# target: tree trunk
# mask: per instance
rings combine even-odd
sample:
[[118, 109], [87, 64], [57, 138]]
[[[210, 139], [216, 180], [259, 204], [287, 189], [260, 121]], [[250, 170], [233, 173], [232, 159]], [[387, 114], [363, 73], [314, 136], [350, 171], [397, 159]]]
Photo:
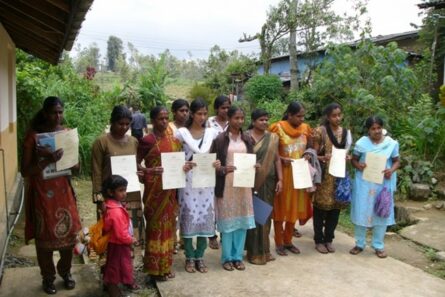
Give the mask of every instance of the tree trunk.
[[[298, 91], [299, 88], [298, 83], [298, 75], [297, 60], [296, 37], [296, 31], [297, 23], [296, 19], [291, 21], [292, 25], [292, 28], [290, 28], [289, 47], [289, 52], [290, 74], [290, 91]], [[290, 7], [291, 11], [288, 13], [295, 18], [296, 16], [297, 4], [298, 0], [293, 0]]]

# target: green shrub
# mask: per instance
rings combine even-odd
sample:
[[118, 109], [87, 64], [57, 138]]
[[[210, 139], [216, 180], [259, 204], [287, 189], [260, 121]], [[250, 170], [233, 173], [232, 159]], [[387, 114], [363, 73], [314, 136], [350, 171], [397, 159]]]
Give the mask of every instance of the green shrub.
[[253, 106], [257, 106], [260, 103], [266, 101], [273, 101], [278, 100], [282, 98], [283, 92], [282, 83], [280, 79], [277, 75], [258, 75], [253, 77], [245, 84], [244, 89], [245, 94], [247, 99], [251, 102]]

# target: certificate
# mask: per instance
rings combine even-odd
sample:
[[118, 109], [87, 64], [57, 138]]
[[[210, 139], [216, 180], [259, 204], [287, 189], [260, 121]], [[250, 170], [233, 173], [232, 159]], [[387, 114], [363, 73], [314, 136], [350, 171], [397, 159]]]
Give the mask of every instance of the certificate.
[[[36, 135], [37, 141], [39, 146], [47, 147], [51, 152], [55, 152], [55, 135], [59, 132], [50, 132], [46, 133], [41, 133]], [[42, 173], [43, 177], [45, 180], [61, 176], [70, 175], [71, 175], [71, 170], [68, 169], [66, 170], [57, 171], [56, 167], [56, 163], [50, 163], [49, 165], [45, 167]]]
[[63, 155], [60, 160], [56, 162], [56, 167], [57, 171], [68, 169], [78, 164], [79, 162], [79, 139], [78, 135], [77, 128], [73, 129], [56, 133], [54, 137], [55, 143], [55, 150], [63, 149]]
[[302, 189], [309, 188], [313, 186], [312, 180], [310, 172], [309, 165], [308, 161], [303, 158], [295, 160], [294, 161], [293, 159], [291, 164], [292, 168], [292, 172], [294, 189]]
[[124, 155], [120, 156], [111, 156], [111, 167], [113, 175], [119, 175], [126, 179], [128, 182], [127, 188], [127, 192], [140, 192], [141, 189], [139, 179], [137, 175], [137, 164], [135, 155]]
[[171, 189], [184, 188], [185, 186], [185, 173], [183, 170], [183, 166], [185, 163], [185, 152], [172, 152], [170, 153], [161, 153], [161, 162], [163, 170], [162, 176], [162, 180], [163, 190]]
[[237, 168], [234, 172], [233, 183], [233, 187], [253, 188], [255, 180], [255, 174], [256, 154], [238, 153], [234, 153], [234, 166]]
[[380, 184], [384, 183], [383, 182], [384, 176], [383, 170], [384, 171], [386, 166], [387, 158], [383, 155], [372, 153], [367, 153], [365, 159], [366, 166], [363, 171], [363, 175], [362, 176], [364, 180], [375, 183]]
[[334, 146], [332, 146], [332, 151], [330, 160], [329, 165], [329, 169], [328, 171], [332, 176], [337, 177], [343, 178], [345, 177], [346, 167], [346, 149], [338, 149]]
[[193, 154], [193, 162], [197, 164], [192, 170], [192, 188], [215, 187], [216, 178], [215, 177], [215, 169], [213, 164], [216, 160], [216, 153], [209, 154], [206, 153], [202, 154]]

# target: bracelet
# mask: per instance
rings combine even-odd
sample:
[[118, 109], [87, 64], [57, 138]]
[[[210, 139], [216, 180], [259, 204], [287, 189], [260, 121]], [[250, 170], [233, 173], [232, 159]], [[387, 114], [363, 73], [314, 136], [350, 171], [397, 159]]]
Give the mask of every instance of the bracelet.
[[221, 171], [224, 176], [226, 173], [225, 168], [226, 167], [222, 166], [222, 170]]

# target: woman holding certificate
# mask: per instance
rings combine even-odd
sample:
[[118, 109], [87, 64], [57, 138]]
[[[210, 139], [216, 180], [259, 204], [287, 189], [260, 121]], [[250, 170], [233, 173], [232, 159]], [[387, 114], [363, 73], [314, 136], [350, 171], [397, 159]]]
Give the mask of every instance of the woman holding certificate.
[[[267, 131], [269, 118], [267, 112], [261, 109], [257, 109], [252, 112], [251, 119], [251, 129], [246, 132], [251, 136], [255, 143], [254, 147], [254, 151], [257, 157], [257, 162], [261, 164], [261, 168], [257, 170], [255, 177], [255, 187], [254, 189], [257, 193], [259, 198], [271, 205], [274, 204], [274, 195], [281, 192], [282, 184], [282, 174], [281, 161], [278, 154], [278, 135]], [[269, 236], [271, 224], [271, 218], [269, 217], [264, 225], [256, 224], [256, 228], [247, 231], [246, 247], [247, 251], [247, 259], [251, 264], [263, 265], [270, 261], [275, 260], [270, 252]]]
[[141, 168], [143, 173], [141, 177], [145, 187], [143, 196], [144, 210], [144, 214], [146, 221], [146, 243], [144, 257], [144, 267], [149, 276], [155, 280], [160, 281], [165, 281], [176, 276], [171, 269], [173, 260], [174, 244], [174, 234], [176, 230], [176, 225], [175, 223], [177, 210], [176, 189], [163, 190], [162, 179], [163, 168], [161, 165], [161, 153], [174, 152], [180, 151], [181, 145], [177, 139], [168, 132], [168, 112], [166, 108], [161, 106], [157, 106], [151, 110], [150, 117], [153, 128], [152, 133], [144, 136], [139, 144], [137, 156], [137, 163], [140, 164], [144, 160], [145, 164], [145, 168]]
[[299, 255], [300, 251], [296, 246], [292, 244], [292, 237], [295, 223], [299, 219], [300, 225], [304, 225], [312, 216], [312, 206], [309, 194], [305, 189], [294, 189], [291, 163], [293, 160], [302, 158], [305, 151], [311, 141], [311, 129], [309, 125], [304, 122], [305, 108], [298, 102], [293, 102], [288, 105], [284, 118], [280, 121], [271, 125], [270, 130], [278, 136], [279, 140], [279, 153], [282, 164], [283, 188], [281, 192], [276, 195], [274, 202], [273, 216], [274, 224], [276, 251], [279, 256], [287, 256], [286, 250]]
[[[350, 254], [357, 255], [365, 249], [367, 228], [372, 228], [372, 241], [371, 246], [379, 258], [386, 258], [387, 254], [384, 250], [384, 238], [387, 226], [395, 224], [394, 215], [393, 193], [396, 189], [396, 170], [400, 167], [399, 154], [399, 146], [398, 142], [390, 137], [383, 134], [383, 120], [378, 117], [373, 116], [366, 120], [365, 125], [368, 135], [360, 138], [355, 145], [353, 153], [352, 165], [356, 168], [351, 205], [351, 219], [354, 225], [354, 234], [356, 246], [350, 250]], [[381, 213], [377, 202], [387, 200], [383, 207], [386, 208], [386, 212]]]
[[[137, 151], [138, 142], [136, 138], [126, 134], [130, 128], [132, 119], [132, 115], [129, 109], [122, 105], [118, 105], [113, 108], [110, 119], [110, 129], [109, 133], [104, 134], [97, 138], [93, 144], [92, 149], [92, 172], [93, 194], [93, 202], [97, 204], [97, 217], [99, 218], [101, 214], [104, 200], [101, 193], [101, 187], [103, 182], [112, 175], [112, 158], [118, 156], [136, 155]], [[138, 230], [135, 234], [136, 238], [142, 242], [143, 232], [142, 207], [140, 191], [129, 192], [125, 200], [132, 221], [133, 227]]]
[[[186, 187], [178, 190], [180, 211], [179, 213], [180, 231], [183, 240], [186, 259], [185, 264], [185, 270], [191, 274], [197, 270], [202, 273], [206, 273], [208, 269], [203, 260], [204, 253], [207, 246], [207, 238], [215, 235], [214, 180], [213, 185], [204, 187], [197, 185], [199, 180], [194, 181], [195, 177], [202, 180], [206, 179], [206, 176], [198, 177], [198, 169], [196, 166], [194, 171], [189, 171], [186, 175]], [[177, 129], [176, 137], [182, 144], [185, 155], [187, 161], [191, 161], [194, 154], [201, 154], [195, 157], [204, 156], [211, 157], [209, 153], [212, 143], [217, 134], [214, 129], [205, 127], [208, 113], [207, 104], [201, 99], [195, 99], [190, 106], [190, 117], [185, 127]], [[214, 176], [215, 168], [221, 164], [213, 158], [213, 162], [207, 175]], [[197, 237], [196, 244], [196, 248], [193, 247], [193, 237]]]
[[343, 116], [341, 106], [335, 102], [327, 106], [324, 110], [324, 121], [322, 125], [314, 130], [314, 135], [313, 148], [317, 151], [318, 159], [323, 166], [321, 184], [317, 184], [317, 188], [313, 198], [313, 220], [315, 249], [322, 254], [333, 253], [335, 249], [332, 243], [336, 226], [337, 226], [340, 213], [340, 210], [347, 205], [340, 203], [335, 200], [336, 178], [332, 173], [330, 166], [334, 166], [334, 162], [329, 162], [333, 153], [338, 149], [344, 153], [341, 161], [343, 166], [341, 170], [344, 178], [346, 161], [346, 152], [350, 147], [352, 143], [352, 137], [350, 131], [340, 126]]
[[216, 184], [215, 189], [217, 223], [217, 227], [221, 234], [222, 246], [221, 262], [224, 269], [229, 271], [238, 270], [244, 270], [243, 255], [247, 230], [255, 227], [252, 199], [252, 188], [234, 187], [234, 172], [236, 168], [234, 165], [234, 157], [235, 153], [253, 153], [253, 149], [250, 137], [244, 134], [241, 129], [244, 122], [244, 111], [238, 107], [232, 106], [228, 111], [229, 124], [227, 130], [219, 135], [214, 141], [211, 151], [216, 153], [217, 160], [220, 160], [221, 165], [217, 170]]
[[[63, 155], [63, 149], [55, 150], [47, 141], [44, 145], [42, 140], [52, 139], [54, 144], [54, 133], [66, 129], [62, 126], [63, 118], [63, 102], [57, 97], [47, 97], [44, 102], [42, 109], [35, 115], [24, 139], [21, 172], [25, 180], [25, 213], [26, 217], [25, 230], [25, 240], [27, 244], [31, 239], [35, 239], [36, 253], [42, 279], [43, 290], [48, 294], [56, 294], [56, 288], [54, 284], [56, 272], [63, 278], [65, 289], [74, 289], [76, 283], [71, 276], [71, 263], [73, 255], [73, 248], [76, 242], [76, 236], [81, 226], [76, 204], [75, 194], [68, 175], [60, 175], [49, 177], [43, 176], [47, 168], [61, 159]], [[53, 261], [53, 253], [56, 249], [60, 255], [56, 268]], [[47, 143], [51, 148], [46, 147]]]

